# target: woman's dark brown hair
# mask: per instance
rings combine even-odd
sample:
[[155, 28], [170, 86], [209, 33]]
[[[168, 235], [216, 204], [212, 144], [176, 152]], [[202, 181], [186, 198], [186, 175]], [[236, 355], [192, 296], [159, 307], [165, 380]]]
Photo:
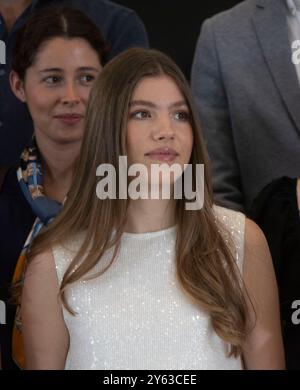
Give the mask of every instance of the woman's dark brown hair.
[[87, 41], [90, 45], [98, 54], [100, 63], [104, 65], [107, 51], [107, 47], [98, 28], [89, 17], [79, 10], [71, 7], [49, 6], [51, 7], [45, 7], [31, 16], [22, 28], [18, 31], [16, 41], [12, 55], [12, 68], [22, 80], [25, 78], [26, 71], [34, 62], [37, 54], [43, 44], [53, 38], [60, 37], [68, 39], [77, 38], [81, 38]]

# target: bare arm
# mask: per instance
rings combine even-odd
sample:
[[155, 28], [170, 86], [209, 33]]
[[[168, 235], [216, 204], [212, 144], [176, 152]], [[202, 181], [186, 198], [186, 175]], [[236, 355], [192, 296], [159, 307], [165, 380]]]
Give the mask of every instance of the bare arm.
[[[246, 369], [285, 369], [284, 351], [281, 333], [279, 303], [277, 286], [272, 261], [266, 240], [260, 228], [252, 221], [246, 219], [245, 242], [244, 267], [243, 272], [245, 284], [256, 313], [256, 323], [248, 335], [243, 352], [243, 358]], [[253, 324], [253, 309], [249, 304], [249, 322]]]
[[63, 317], [61, 302], [58, 296], [59, 290], [58, 282], [52, 252], [49, 251], [39, 255], [31, 261], [26, 272], [22, 297], [21, 311], [25, 352], [26, 369], [64, 369], [69, 345], [69, 338]]

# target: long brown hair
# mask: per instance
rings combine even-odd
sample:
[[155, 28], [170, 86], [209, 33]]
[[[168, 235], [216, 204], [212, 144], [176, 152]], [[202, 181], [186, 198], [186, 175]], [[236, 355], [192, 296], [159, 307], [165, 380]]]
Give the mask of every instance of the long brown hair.
[[179, 88], [189, 108], [194, 140], [190, 164], [204, 164], [205, 170], [204, 206], [201, 210], [185, 211], [185, 199], [176, 200], [176, 220], [177, 224], [176, 259], [177, 275], [183, 289], [201, 308], [209, 313], [213, 328], [220, 337], [231, 345], [230, 355], [238, 356], [241, 352], [247, 328], [247, 308], [244, 288], [232, 252], [232, 246], [226, 237], [225, 228], [217, 221], [213, 208], [208, 160], [189, 86], [182, 73], [172, 60], [164, 54], [154, 50], [133, 48], [128, 50], [111, 61], [104, 69], [93, 86], [90, 96], [86, 117], [86, 128], [79, 161], [74, 176], [74, 181], [69, 192], [67, 200], [61, 213], [47, 230], [43, 231], [35, 240], [31, 249], [30, 258], [52, 246], [66, 241], [81, 232], [85, 232], [83, 242], [64, 275], [60, 289], [63, 302], [67, 309], [72, 312], [71, 307], [67, 304], [65, 293], [68, 286], [82, 278], [100, 261], [103, 254], [110, 248], [114, 248], [111, 263], [116, 257], [124, 228], [129, 201], [117, 199], [99, 200], [96, 195], [96, 169], [101, 164], [108, 163], [114, 165], [118, 173], [118, 157], [126, 154], [125, 139], [130, 101], [134, 90], [138, 82], [145, 77], [154, 77], [165, 75], [171, 78]]

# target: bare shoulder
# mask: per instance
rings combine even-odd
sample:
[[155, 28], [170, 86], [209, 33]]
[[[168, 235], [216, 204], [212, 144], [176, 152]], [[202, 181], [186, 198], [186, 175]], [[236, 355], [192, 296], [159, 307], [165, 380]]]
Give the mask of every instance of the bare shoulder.
[[51, 249], [49, 249], [37, 255], [29, 261], [29, 263], [26, 272], [26, 276], [31, 275], [33, 271], [34, 273], [39, 272], [37, 273], [43, 272], [41, 273], [46, 272], [51, 270], [55, 270], [55, 266], [54, 257]]
[[250, 219], [246, 218], [245, 223], [245, 261], [249, 260], [249, 257], [255, 260], [261, 259], [266, 261], [270, 261], [271, 257], [270, 258], [270, 253], [267, 241], [263, 232], [257, 224]]
[[260, 289], [260, 286], [262, 290], [267, 287], [266, 286], [270, 284], [269, 288], [276, 289], [276, 279], [271, 255], [267, 241], [263, 232], [257, 224], [246, 217], [245, 224], [244, 255], [243, 268], [243, 278], [248, 288], [250, 293], [253, 297], [257, 298], [260, 293], [264, 293]]
[[261, 229], [255, 222], [248, 218], [246, 218], [245, 221], [245, 233], [246, 241], [250, 241], [253, 240], [253, 242], [258, 244], [262, 244], [266, 242], [264, 234]]

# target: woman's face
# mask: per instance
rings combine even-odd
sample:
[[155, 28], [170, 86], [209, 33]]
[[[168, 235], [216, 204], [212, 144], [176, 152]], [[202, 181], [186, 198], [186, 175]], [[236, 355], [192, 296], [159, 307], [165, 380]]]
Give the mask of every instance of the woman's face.
[[138, 163], [143, 164], [147, 167], [148, 177], [150, 173], [152, 164], [180, 164], [183, 169], [183, 164], [188, 164], [191, 156], [193, 144], [193, 133], [190, 121], [190, 116], [189, 109], [183, 96], [175, 82], [169, 76], [161, 76], [157, 77], [146, 77], [139, 82], [134, 90], [130, 104], [126, 138], [128, 158], [128, 164], [134, 164]]
[[96, 77], [102, 69], [97, 53], [86, 40], [79, 38], [66, 39], [58, 37], [45, 42], [38, 51], [33, 64], [26, 70], [25, 79], [21, 81], [14, 71], [11, 75], [11, 84], [15, 93], [28, 107], [33, 120], [35, 133], [40, 140], [53, 142], [59, 144], [77, 142], [82, 139], [84, 127], [83, 125], [89, 93]]

